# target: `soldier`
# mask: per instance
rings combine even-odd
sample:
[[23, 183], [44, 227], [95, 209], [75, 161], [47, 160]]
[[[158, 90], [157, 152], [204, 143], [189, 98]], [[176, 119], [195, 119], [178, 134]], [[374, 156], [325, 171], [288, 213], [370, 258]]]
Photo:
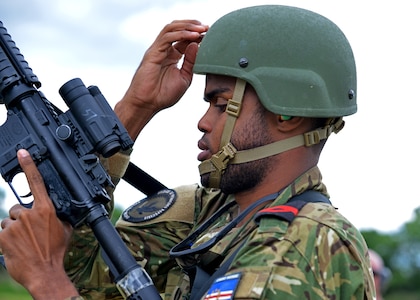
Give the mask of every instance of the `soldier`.
[[389, 268], [386, 267], [382, 258], [375, 250], [369, 249], [368, 251], [372, 269], [374, 277], [374, 281], [376, 290], [376, 294], [377, 300], [382, 300], [384, 299], [383, 295], [385, 292], [392, 277], [392, 273]]
[[[197, 125], [203, 135], [197, 145], [202, 151], [198, 156], [202, 186], [190, 185], [168, 190], [134, 204], [124, 212], [116, 227], [131, 252], [150, 275], [165, 299], [210, 299], [222, 294], [229, 299], [374, 299], [375, 293], [366, 244], [360, 232], [332, 206], [317, 163], [325, 142], [332, 132], [337, 133], [345, 126], [342, 117], [356, 113], [356, 70], [352, 50], [345, 36], [338, 27], [326, 18], [307, 10], [278, 5], [243, 8], [223, 16], [210, 28], [192, 20], [175, 21], [165, 27], [145, 54], [126, 94], [116, 106], [115, 111], [134, 140], [150, 119], [158, 112], [175, 104], [190, 85], [193, 73], [206, 75], [204, 98], [210, 106]], [[88, 299], [121, 299], [93, 235], [85, 228], [75, 230], [65, 259], [66, 271], [74, 286], [66, 279], [59, 283], [53, 278], [62, 279], [66, 277], [61, 264], [69, 228], [56, 219], [31, 159], [22, 150], [18, 156], [34, 194], [35, 204], [31, 211], [18, 206], [11, 209], [9, 219], [3, 221], [0, 239], [10, 273], [36, 297], [62, 299], [79, 294]], [[104, 161], [115, 183], [122, 176], [129, 159], [129, 153], [120, 153]], [[25, 244], [26, 249], [41, 249], [32, 253], [11, 249], [21, 247], [21, 237], [34, 235], [37, 245]], [[41, 271], [21, 272], [29, 260], [42, 266]], [[49, 232], [47, 238], [36, 231], [48, 213], [50, 224], [44, 224], [42, 234]], [[29, 228], [18, 227], [22, 216], [32, 222]], [[53, 288], [46, 288], [44, 282], [52, 282]], [[54, 248], [48, 247], [47, 239], [54, 242]], [[177, 65], [183, 57], [182, 67]]]

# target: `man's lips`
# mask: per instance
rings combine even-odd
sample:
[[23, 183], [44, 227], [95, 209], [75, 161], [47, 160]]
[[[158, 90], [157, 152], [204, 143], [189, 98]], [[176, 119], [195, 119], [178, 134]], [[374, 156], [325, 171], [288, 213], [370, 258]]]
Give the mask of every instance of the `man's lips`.
[[201, 152], [198, 155], [197, 159], [200, 161], [204, 161], [211, 158], [212, 155], [211, 151], [207, 150], [205, 150]]
[[199, 161], [203, 161], [211, 158], [212, 154], [212, 153], [207, 146], [201, 139], [198, 143], [198, 148], [203, 151], [199, 153], [197, 158]]

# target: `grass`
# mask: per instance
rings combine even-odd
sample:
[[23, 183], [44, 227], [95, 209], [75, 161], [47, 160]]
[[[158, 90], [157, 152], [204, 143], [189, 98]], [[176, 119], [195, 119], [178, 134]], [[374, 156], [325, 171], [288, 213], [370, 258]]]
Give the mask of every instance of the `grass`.
[[7, 273], [3, 272], [0, 271], [0, 299], [7, 300], [31, 300], [32, 298], [29, 294], [24, 288], [9, 277]]

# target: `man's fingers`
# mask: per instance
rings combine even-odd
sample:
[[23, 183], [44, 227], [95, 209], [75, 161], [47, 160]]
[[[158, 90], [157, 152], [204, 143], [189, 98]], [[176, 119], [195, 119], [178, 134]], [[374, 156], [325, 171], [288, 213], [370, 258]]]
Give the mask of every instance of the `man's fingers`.
[[28, 209], [18, 204], [16, 204], [12, 206], [9, 211], [9, 215], [11, 220], [15, 220], [19, 218], [20, 212], [24, 209]]
[[44, 183], [43, 179], [31, 157], [28, 151], [24, 149], [20, 149], [17, 153], [18, 160], [22, 169], [25, 174], [31, 191], [34, 198], [34, 202], [33, 205], [52, 205], [51, 201], [49, 201], [47, 192]]
[[[175, 42], [176, 43], [184, 41], [193, 42], [200, 42], [204, 33], [208, 30], [209, 26], [201, 24], [199, 21], [191, 20], [182, 20], [178, 21], [174, 21], [171, 23], [166, 25], [159, 35], [156, 39], [151, 48], [156, 47], [160, 52], [165, 53], [167, 48], [172, 46]], [[183, 53], [183, 51], [180, 52]]]
[[0, 224], [1, 228], [4, 229], [9, 225], [7, 224], [9, 224], [13, 221], [9, 218], [6, 218], [2, 220]]

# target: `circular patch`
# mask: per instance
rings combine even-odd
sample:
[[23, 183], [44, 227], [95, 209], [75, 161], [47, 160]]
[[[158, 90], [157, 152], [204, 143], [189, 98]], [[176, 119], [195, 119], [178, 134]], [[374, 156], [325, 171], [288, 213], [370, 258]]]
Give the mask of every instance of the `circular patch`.
[[171, 207], [175, 203], [176, 197], [176, 192], [171, 189], [164, 189], [151, 196], [141, 200], [134, 204], [128, 208], [123, 212], [122, 217], [125, 221], [136, 223], [148, 221], [156, 218], [161, 215]]

